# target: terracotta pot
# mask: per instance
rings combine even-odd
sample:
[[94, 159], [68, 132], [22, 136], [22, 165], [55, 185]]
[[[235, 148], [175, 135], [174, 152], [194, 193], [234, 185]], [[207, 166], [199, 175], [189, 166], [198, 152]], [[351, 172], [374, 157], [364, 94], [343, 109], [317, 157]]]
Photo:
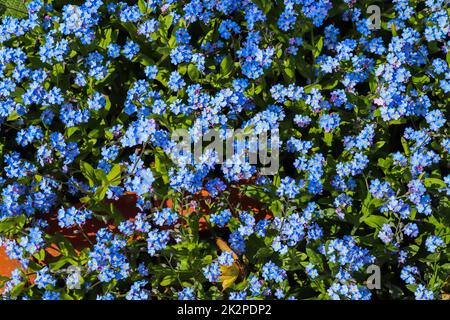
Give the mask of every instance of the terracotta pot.
[[[89, 219], [82, 226], [83, 233], [77, 228], [63, 228], [59, 227], [57, 217], [57, 209], [48, 214], [40, 216], [48, 222], [47, 234], [54, 234], [59, 233], [69, 240], [77, 253], [96, 242], [96, 234], [99, 229], [106, 227], [116, 231], [116, 227], [111, 221], [106, 223], [95, 218]], [[240, 194], [239, 187], [230, 187], [230, 193], [229, 202], [234, 208], [239, 205], [239, 209], [253, 212], [256, 216], [256, 220], [273, 218], [273, 215], [266, 209], [262, 209], [261, 203], [254, 199]], [[204, 215], [199, 220], [199, 231], [205, 231], [209, 228], [204, 216], [211, 213], [209, 208], [206, 203], [206, 200], [211, 200], [210, 195], [205, 189], [194, 195], [194, 199], [198, 207], [191, 207], [187, 209], [182, 209], [179, 213], [183, 215], [188, 215], [194, 212], [199, 212]], [[135, 216], [139, 211], [136, 204], [138, 197], [135, 193], [126, 193], [117, 200], [108, 200], [107, 203], [113, 203], [116, 208], [120, 211], [125, 219], [133, 220]], [[4, 251], [4, 247], [0, 247], [0, 275], [9, 277], [15, 268], [20, 267], [18, 261], [10, 260]], [[58, 248], [55, 244], [45, 249], [49, 256], [54, 258], [59, 256]], [[165, 201], [164, 207], [173, 208], [173, 201], [170, 199]], [[243, 184], [252, 183], [250, 181]], [[76, 204], [76, 206], [81, 206], [81, 204]]]
[[12, 271], [15, 269], [20, 267], [20, 263], [19, 262], [15, 260], [11, 260], [6, 253], [4, 247], [0, 247], [0, 276], [7, 277], [11, 276]]
[[[117, 227], [111, 222], [105, 223], [95, 218], [87, 220], [83, 227], [84, 235], [76, 228], [59, 228], [57, 220], [57, 211], [46, 217], [49, 225], [48, 233], [52, 234], [59, 233], [66, 237], [72, 244], [77, 252], [89, 246], [90, 242], [95, 244], [95, 239], [96, 233], [99, 229], [107, 227], [113, 230]], [[257, 221], [264, 219], [269, 219], [273, 218], [272, 212], [262, 208], [262, 204], [258, 201], [245, 195], [241, 195], [238, 187], [230, 187], [230, 193], [229, 202], [234, 207], [238, 207], [242, 210], [249, 211], [254, 213]], [[206, 190], [202, 190], [194, 195], [194, 199], [198, 207], [190, 207], [187, 209], [180, 209], [178, 213], [185, 216], [197, 211], [203, 215], [199, 220], [199, 231], [205, 231], [209, 228], [204, 216], [211, 214], [209, 207], [205, 204], [208, 199], [214, 201]], [[117, 200], [108, 200], [107, 203], [113, 203], [116, 208], [120, 211], [125, 219], [133, 220], [135, 216], [139, 211], [137, 205], [138, 196], [134, 193], [126, 193]], [[168, 208], [173, 208], [174, 204], [172, 198], [165, 201], [164, 206]], [[48, 249], [49, 254], [56, 257], [59, 253], [56, 250]], [[154, 204], [159, 206], [159, 203]], [[250, 181], [245, 183], [251, 183]]]
[[[20, 268], [20, 264], [19, 262], [15, 260], [11, 260], [6, 253], [4, 248], [0, 245], [0, 276], [3, 277], [10, 277], [12, 272], [13, 271], [17, 268]], [[3, 291], [3, 288], [0, 288], [0, 295]]]

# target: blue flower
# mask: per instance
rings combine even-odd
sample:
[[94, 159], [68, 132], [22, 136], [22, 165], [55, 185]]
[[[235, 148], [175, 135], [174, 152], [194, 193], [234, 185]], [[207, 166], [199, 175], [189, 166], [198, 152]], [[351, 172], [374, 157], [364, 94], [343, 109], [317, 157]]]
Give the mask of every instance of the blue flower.
[[427, 250], [428, 251], [432, 253], [436, 251], [437, 248], [444, 245], [444, 242], [441, 237], [433, 235], [431, 235], [426, 239], [425, 243]]
[[378, 234], [378, 238], [380, 238], [383, 243], [388, 244], [392, 241], [394, 237], [394, 233], [393, 233], [390, 225], [386, 223], [384, 224], [383, 224], [381, 229]]
[[152, 66], [147, 66], [145, 69], [145, 74], [148, 79], [156, 79], [157, 73], [158, 73], [158, 69], [156, 65], [155, 67], [154, 65]]
[[82, 225], [85, 221], [91, 217], [91, 213], [89, 210], [85, 209], [79, 210], [74, 207], [70, 207], [69, 209], [60, 208], [58, 211], [58, 225], [63, 228], [68, 228]]
[[43, 289], [57, 285], [56, 284], [56, 279], [50, 273], [50, 271], [48, 267], [44, 267], [43, 269], [39, 270], [36, 274], [36, 278], [34, 282], [37, 287], [41, 289]]
[[317, 269], [315, 267], [312, 263], [309, 263], [305, 268], [307, 275], [313, 279], [315, 279], [318, 275]]
[[432, 291], [428, 290], [427, 290], [425, 286], [421, 284], [419, 284], [416, 289], [415, 294], [415, 299], [418, 300], [434, 300], [434, 295]]
[[149, 292], [143, 288], [149, 283], [145, 280], [141, 280], [133, 283], [133, 284], [128, 292], [125, 296], [126, 300], [148, 300], [149, 298]]
[[121, 49], [120, 45], [114, 43], [110, 43], [107, 48], [108, 56], [112, 58], [116, 58], [120, 56]]
[[400, 278], [406, 282], [404, 283], [411, 284], [415, 284], [416, 282], [416, 277], [420, 276], [419, 275], [419, 271], [417, 267], [413, 266], [404, 266], [401, 271]]
[[194, 290], [191, 288], [187, 287], [182, 290], [183, 291], [178, 292], [178, 300], [195, 300]]
[[153, 220], [155, 224], [161, 226], [166, 225], [170, 226], [175, 224], [177, 222], [178, 218], [178, 214], [170, 209], [168, 208], [164, 208], [160, 211], [155, 211], [154, 213]]
[[270, 261], [263, 265], [262, 269], [262, 277], [267, 281], [273, 280], [275, 283], [279, 283], [283, 281], [286, 277], [286, 271], [276, 265], [271, 261]]
[[320, 118], [319, 123], [320, 127], [324, 129], [325, 132], [330, 132], [335, 129], [339, 127], [340, 119], [340, 118], [339, 114], [335, 113], [333, 114], [323, 114]]
[[226, 251], [225, 251], [218, 257], [218, 261], [220, 265], [227, 266], [231, 266], [234, 262], [234, 260], [232, 252]]
[[211, 214], [210, 217], [210, 221], [220, 226], [220, 227], [224, 227], [228, 221], [229, 221], [232, 216], [232, 215], [231, 211], [227, 210], [223, 210], [220, 212], [215, 214]]
[[139, 53], [140, 49], [139, 45], [136, 43], [130, 40], [128, 40], [125, 44], [122, 49], [122, 53], [127, 59], [131, 60]]
[[220, 265], [216, 262], [214, 262], [209, 265], [203, 268], [202, 267], [203, 273], [204, 275], [207, 280], [211, 282], [216, 282], [218, 281], [221, 274], [220, 269]]
[[182, 89], [186, 84], [182, 77], [181, 76], [177, 71], [173, 71], [170, 76], [168, 84], [169, 88], [174, 91], [178, 91]]

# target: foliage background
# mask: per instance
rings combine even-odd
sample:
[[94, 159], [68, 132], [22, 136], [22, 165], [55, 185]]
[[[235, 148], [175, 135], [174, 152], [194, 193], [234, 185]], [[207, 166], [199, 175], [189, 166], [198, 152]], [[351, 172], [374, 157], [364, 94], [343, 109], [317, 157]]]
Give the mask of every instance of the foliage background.
[[[171, 245], [155, 261], [147, 257], [153, 276], [151, 282], [153, 288], [161, 288], [158, 292], [158, 298], [171, 298], [184, 287], [196, 287], [198, 298], [225, 298], [222, 288], [237, 292], [244, 289], [248, 284], [246, 276], [252, 271], [256, 271], [270, 259], [290, 272], [290, 279], [283, 289], [289, 289], [295, 296], [309, 298], [327, 298], [327, 288], [333, 275], [337, 273], [338, 267], [320, 256], [311, 244], [303, 244], [282, 257], [273, 252], [270, 246], [276, 234], [269, 234], [264, 240], [254, 236], [249, 240], [245, 257], [246, 261], [240, 261], [248, 267], [244, 273], [238, 262], [222, 272], [221, 286], [211, 286], [206, 283], [200, 269], [212, 262], [217, 254], [217, 246], [225, 246], [225, 251], [229, 250], [228, 245], [211, 239], [228, 237], [230, 230], [219, 230], [214, 236], [198, 232], [198, 214], [192, 214], [187, 219], [188, 227], [183, 232], [190, 232], [190, 240]], [[382, 265], [383, 289], [376, 293], [379, 298], [399, 298], [412, 297], [417, 285], [404, 285], [399, 279], [400, 270], [392, 256], [396, 249], [381, 243], [377, 236], [383, 225], [392, 218], [376, 213], [382, 202], [366, 193], [356, 195], [354, 207], [361, 207], [361, 212], [353, 212], [349, 209], [346, 222], [341, 224], [336, 218], [332, 203], [337, 194], [319, 200], [318, 204], [329, 208], [324, 210], [323, 223], [325, 233], [337, 237], [344, 234], [353, 234], [377, 259], [377, 264]], [[448, 244], [450, 240], [450, 207], [448, 197], [439, 193], [444, 186], [442, 172], [448, 172], [448, 153], [441, 168], [435, 168], [424, 180], [425, 185], [433, 195], [433, 204], [436, 209], [435, 214], [423, 221], [423, 233], [415, 240], [406, 245], [424, 274], [424, 283], [441, 298], [447, 297], [450, 266]], [[286, 85], [294, 82], [303, 85], [309, 91], [315, 87], [329, 91], [337, 84], [332, 77], [315, 79], [314, 71], [309, 68], [323, 51], [323, 36], [311, 34], [312, 28], [305, 27], [304, 35], [304, 53], [301, 58], [284, 58], [278, 53], [278, 62], [266, 79], [252, 87], [251, 95], [261, 109], [269, 98], [267, 82], [277, 83], [283, 80]], [[404, 130], [410, 123], [401, 119], [386, 124], [379, 120], [376, 144], [370, 152], [371, 163], [376, 163], [369, 176], [358, 180], [360, 190], [366, 189], [369, 178], [387, 175], [393, 186], [405, 185], [410, 179], [404, 168], [395, 167], [389, 154], [400, 149], [407, 155], [410, 151], [411, 145], [401, 137]], [[166, 77], [171, 67], [168, 58], [174, 37], [164, 35], [164, 31], [169, 31], [170, 22], [161, 17], [159, 21], [162, 27], [158, 42], [140, 53], [139, 64], [119, 64], [113, 76], [107, 78], [100, 86], [117, 85], [110, 93], [108, 103], [112, 110], [117, 111], [128, 89], [143, 67], [158, 62]], [[91, 153], [99, 157], [99, 150], [91, 149], [98, 139], [102, 139], [101, 130], [107, 126], [103, 123], [84, 128], [90, 132], [77, 133], [84, 144], [79, 171], [88, 184], [106, 186], [81, 200], [87, 202], [92, 210], [100, 209], [105, 210], [103, 202], [107, 188], [118, 175], [119, 168], [114, 166], [108, 174], [97, 171], [90, 162]], [[281, 176], [294, 174], [293, 157], [284, 152], [280, 174], [269, 186], [250, 185], [238, 187], [241, 194], [258, 199], [262, 205], [276, 216], [287, 215], [313, 198], [309, 196], [289, 202], [277, 196], [276, 191], [281, 182]], [[327, 161], [331, 169], [342, 150], [341, 140], [344, 135], [340, 131], [354, 131], [355, 125], [361, 130], [363, 124], [354, 124], [352, 115], [343, 112], [343, 125], [336, 133], [309, 132], [320, 146], [328, 150]], [[158, 182], [155, 186], [155, 192], [163, 199], [174, 198], [174, 208], [185, 208], [192, 196], [181, 196], [167, 189], [168, 171], [165, 164], [170, 161], [159, 149], [149, 156]], [[213, 73], [202, 79], [195, 68], [184, 64], [182, 72], [194, 82], [204, 82], [215, 90], [229, 84], [239, 66], [232, 57], [226, 56], [218, 65], [219, 73]], [[64, 256], [52, 262], [51, 267], [56, 270], [68, 264], [85, 265], [89, 259], [87, 249], [76, 259], [71, 244], [58, 235], [49, 242], [57, 242]], [[378, 84], [373, 76], [357, 90], [359, 94], [352, 102], [358, 105], [358, 119], [369, 115], [372, 95]], [[281, 127], [282, 141], [297, 133], [290, 122], [298, 111], [304, 109], [306, 105], [287, 102], [286, 120]], [[428, 253], [422, 246], [429, 234], [441, 234], [446, 242], [445, 249], [436, 253]], [[3, 14], [21, 17], [26, 8], [21, 0], [3, 1]], [[409, 85], [419, 89], [430, 85], [432, 81], [423, 70], [416, 70]], [[81, 290], [63, 292], [63, 298], [94, 298], [98, 291]], [[302, 272], [308, 263], [313, 263], [324, 275], [313, 282]], [[17, 296], [27, 294], [40, 296], [36, 287], [27, 287], [25, 282], [11, 293]], [[433, 100], [447, 115], [449, 100], [448, 96], [438, 92]], [[103, 292], [110, 292], [114, 286], [123, 296], [130, 285], [114, 281], [102, 288]], [[256, 1], [276, 17], [279, 12], [272, 6], [270, 1]], [[111, 29], [104, 29], [106, 42], [111, 42], [116, 28], [113, 23]], [[131, 24], [124, 24], [121, 28], [125, 28], [131, 38], [135, 32]], [[212, 210], [220, 210], [226, 203], [208, 203]], [[362, 271], [354, 277], [362, 284], [366, 275]], [[439, 57], [441, 48], [430, 46], [431, 53]], [[107, 211], [114, 217], [118, 214], [112, 206], [108, 206]], [[12, 221], [18, 229], [25, 225], [25, 221]], [[335, 6], [329, 15], [337, 14], [341, 8]], [[95, 275], [87, 275], [86, 282], [95, 281]], [[116, 115], [125, 124], [128, 120], [125, 115]], [[237, 220], [232, 222], [231, 231], [239, 227]], [[383, 25], [385, 34], [396, 33]], [[176, 261], [173, 267], [171, 263], [167, 264], [168, 258]], [[283, 34], [275, 35], [286, 42]], [[107, 112], [101, 118], [111, 119]], [[82, 45], [74, 50], [84, 51]], [[60, 81], [62, 86], [66, 80], [62, 77]], [[30, 264], [38, 270], [41, 266]], [[148, 44], [140, 43], [144, 49]], [[166, 81], [162, 75], [161, 84]], [[168, 119], [158, 119], [162, 123]], [[224, 193], [225, 199], [230, 191]]]

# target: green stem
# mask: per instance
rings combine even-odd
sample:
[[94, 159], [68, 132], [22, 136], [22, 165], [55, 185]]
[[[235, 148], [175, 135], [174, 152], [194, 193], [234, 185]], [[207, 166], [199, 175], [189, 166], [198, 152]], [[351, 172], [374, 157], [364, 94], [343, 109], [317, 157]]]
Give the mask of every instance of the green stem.
[[311, 26], [311, 44], [313, 48], [312, 52], [312, 56], [311, 73], [312, 78], [311, 80], [311, 84], [315, 82], [315, 66], [316, 62], [315, 53], [315, 45], [314, 32], [314, 28], [315, 27]]

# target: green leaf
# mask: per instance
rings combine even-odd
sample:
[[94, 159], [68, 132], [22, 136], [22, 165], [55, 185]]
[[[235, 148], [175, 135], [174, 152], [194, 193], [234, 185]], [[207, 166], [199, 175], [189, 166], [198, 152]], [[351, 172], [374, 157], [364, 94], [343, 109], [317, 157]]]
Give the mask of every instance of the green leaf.
[[322, 52], [323, 44], [323, 38], [324, 40], [323, 35], [322, 38], [321, 36], [315, 45], [314, 53], [314, 57], [317, 58], [320, 54]]
[[43, 261], [45, 258], [45, 251], [46, 250], [42, 249], [41, 250], [34, 254], [33, 257], [34, 257], [39, 261]]
[[171, 25], [172, 25], [173, 19], [172, 15], [168, 14], [164, 16], [160, 14], [159, 23], [160, 21], [158, 30], [161, 36], [167, 41], [168, 41], [169, 30]]
[[267, 15], [271, 9], [272, 7], [272, 2], [269, 0], [253, 0], [254, 3]]
[[440, 188], [444, 188], [446, 187], [446, 183], [443, 180], [435, 178], [425, 178], [424, 180], [424, 184], [427, 188], [435, 186], [435, 187]]
[[21, 294], [25, 287], [25, 282], [22, 282], [20, 283], [12, 289], [10, 293], [11, 297], [17, 297]]
[[189, 64], [188, 69], [188, 74], [189, 78], [193, 81], [198, 81], [200, 75], [199, 71], [195, 65], [193, 64]]
[[254, 259], [262, 259], [270, 257], [273, 253], [274, 252], [272, 248], [270, 247], [263, 247], [259, 249], [258, 250], [254, 255]]
[[76, 127], [71, 127], [67, 128], [66, 133], [68, 138], [70, 138], [75, 132], [79, 130], [79, 128], [75, 126]]
[[97, 188], [94, 195], [94, 199], [99, 202], [103, 200], [104, 199], [109, 188], [108, 186], [101, 186]]
[[273, 214], [277, 216], [280, 216], [282, 213], [283, 206], [281, 201], [279, 200], [274, 200], [270, 206], [270, 209]]
[[428, 76], [424, 75], [420, 77], [414, 77], [413, 75], [412, 80], [412, 82], [417, 85], [422, 85], [426, 84], [430, 82], [430, 78]]
[[62, 255], [69, 258], [71, 257], [75, 257], [76, 253], [70, 241], [62, 235], [60, 234], [55, 234], [51, 237], [52, 239], [52, 243], [55, 243], [59, 249]]
[[324, 135], [324, 139], [323, 139], [327, 146], [332, 146], [333, 136], [334, 135], [330, 132], [325, 132]]
[[148, 1], [142, 0], [138, 0], [138, 5], [141, 12], [145, 14], [146, 12], [147, 14], [148, 8]]
[[115, 164], [111, 169], [107, 176], [107, 179], [109, 183], [115, 186], [119, 185], [121, 180], [121, 165], [119, 164]]
[[306, 254], [308, 257], [310, 262], [317, 266], [321, 266], [322, 264], [322, 260], [319, 254], [318, 254], [313, 250], [310, 248], [306, 248]]
[[162, 280], [160, 283], [161, 286], [168, 286], [176, 282], [177, 279], [176, 278], [174, 275], [166, 275]]
[[169, 182], [168, 171], [166, 163], [163, 157], [163, 155], [157, 154], [155, 156], [155, 172], [159, 174], [162, 178], [165, 184]]
[[221, 72], [222, 76], [226, 77], [231, 74], [232, 71], [234, 66], [233, 61], [230, 55], [228, 55], [224, 57], [220, 65]]
[[319, 84], [311, 84], [304, 87], [305, 94], [306, 93], [310, 93], [310, 91], [314, 88], [321, 90], [322, 88], [323, 87]]
[[[111, 28], [109, 28], [103, 31], [103, 37], [99, 44], [99, 47], [106, 49], [111, 42], [116, 40], [114, 39], [117, 38], [118, 31], [116, 30], [113, 31]], [[114, 36], [113, 34], [114, 32]]]
[[95, 183], [96, 178], [95, 175], [95, 171], [93, 167], [88, 163], [83, 161], [80, 161], [80, 169], [84, 177], [88, 180], [90, 187], [93, 187]]
[[19, 215], [21, 216], [7, 217], [0, 221], [0, 234], [5, 234], [12, 235], [16, 234], [22, 230], [26, 222], [26, 216], [24, 215]]
[[139, 54], [139, 59], [138, 59], [142, 65], [147, 66], [152, 66], [156, 64], [154, 60], [148, 56], [142, 53]]
[[18, 18], [24, 18], [28, 15], [26, 5], [26, 1], [20, 0], [3, 0], [0, 4], [0, 14], [2, 14], [5, 16], [10, 16]]
[[20, 116], [19, 115], [16, 111], [14, 111], [7, 117], [7, 121], [14, 121], [18, 119], [19, 119]]
[[369, 226], [378, 230], [386, 223], [388, 222], [388, 219], [386, 217], [382, 216], [375, 215], [371, 215], [363, 219], [362, 222], [363, 222]]
[[60, 258], [56, 261], [49, 264], [50, 269], [54, 271], [60, 270], [63, 267], [68, 263], [68, 257], [62, 257], [64, 258]]
[[105, 172], [101, 169], [95, 169], [94, 172], [95, 177], [95, 181], [102, 185], [108, 185], [109, 183], [109, 181]]
[[407, 141], [404, 137], [401, 137], [401, 143], [404, 150], [406, 156], [409, 157], [410, 153], [409, 147]]

